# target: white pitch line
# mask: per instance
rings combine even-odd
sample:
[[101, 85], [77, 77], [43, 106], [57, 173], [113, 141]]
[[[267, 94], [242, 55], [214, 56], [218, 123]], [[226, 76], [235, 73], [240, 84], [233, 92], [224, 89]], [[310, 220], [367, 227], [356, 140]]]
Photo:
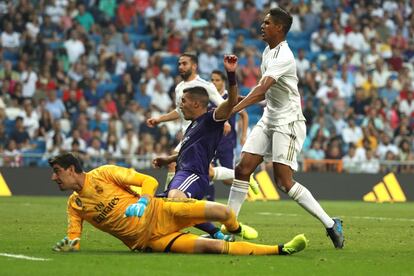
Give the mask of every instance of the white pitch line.
[[0, 256], [8, 257], [11, 258], [22, 259], [36, 261], [48, 261], [52, 259], [40, 258], [34, 257], [23, 255], [17, 254], [1, 253], [0, 252]]
[[[341, 216], [339, 217], [346, 218], [360, 219], [373, 220], [390, 220], [412, 222], [414, 222], [414, 219], [406, 218], [397, 218], [381, 217], [361, 216]], [[287, 216], [294, 217], [299, 216], [298, 214], [280, 213], [262, 212], [257, 213], [260, 215], [269, 216]]]

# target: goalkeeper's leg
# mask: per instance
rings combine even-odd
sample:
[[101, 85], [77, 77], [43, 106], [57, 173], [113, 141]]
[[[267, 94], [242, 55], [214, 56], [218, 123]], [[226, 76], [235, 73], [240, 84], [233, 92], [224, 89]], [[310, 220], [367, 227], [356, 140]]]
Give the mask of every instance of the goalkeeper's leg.
[[286, 244], [276, 245], [268, 245], [256, 244], [248, 242], [229, 242], [221, 240], [207, 239], [191, 234], [185, 234], [178, 237], [169, 244], [168, 251], [164, 250], [164, 252], [187, 253], [207, 253], [218, 254], [241, 255], [288, 255], [299, 252], [306, 248], [308, 240], [303, 235], [299, 235]]

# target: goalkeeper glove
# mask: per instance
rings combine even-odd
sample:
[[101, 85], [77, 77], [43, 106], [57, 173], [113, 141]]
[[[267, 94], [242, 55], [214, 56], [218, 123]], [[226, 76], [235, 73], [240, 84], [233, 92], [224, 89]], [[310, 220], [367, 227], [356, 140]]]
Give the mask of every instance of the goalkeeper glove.
[[128, 217], [134, 216], [138, 217], [142, 217], [147, 206], [149, 202], [149, 199], [145, 197], [141, 197], [138, 201], [137, 203], [129, 205], [126, 210], [125, 212], [125, 216]]
[[80, 240], [80, 238], [76, 238], [72, 240], [69, 240], [68, 237], [65, 237], [55, 245], [52, 249], [53, 251], [62, 252], [67, 252], [78, 251], [77, 246]]

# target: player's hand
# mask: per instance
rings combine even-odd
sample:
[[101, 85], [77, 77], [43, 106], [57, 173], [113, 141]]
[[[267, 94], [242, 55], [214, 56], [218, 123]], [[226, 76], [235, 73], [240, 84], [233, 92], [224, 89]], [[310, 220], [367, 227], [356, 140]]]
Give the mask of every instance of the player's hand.
[[227, 120], [224, 124], [223, 133], [224, 136], [226, 136], [231, 133], [232, 128], [230, 124], [229, 122], [228, 124]]
[[133, 216], [138, 217], [142, 217], [149, 202], [149, 199], [145, 197], [141, 197], [138, 201], [137, 203], [129, 205], [126, 210], [125, 212], [125, 216], [127, 217], [131, 217]]
[[238, 59], [236, 55], [225, 55], [224, 58], [224, 67], [227, 72], [235, 72], [237, 68], [237, 63]]
[[147, 122], [147, 126], [152, 128], [158, 125], [160, 122], [158, 118], [152, 117], [154, 118], [151, 118], [147, 119], [146, 124]]
[[154, 161], [152, 163], [154, 168], [160, 168], [169, 164], [170, 163], [167, 157], [158, 157], [152, 160]]
[[67, 252], [78, 251], [78, 247], [77, 246], [80, 241], [80, 238], [76, 238], [72, 240], [71, 240], [67, 237], [65, 237], [55, 245], [52, 249], [53, 251], [62, 252]]

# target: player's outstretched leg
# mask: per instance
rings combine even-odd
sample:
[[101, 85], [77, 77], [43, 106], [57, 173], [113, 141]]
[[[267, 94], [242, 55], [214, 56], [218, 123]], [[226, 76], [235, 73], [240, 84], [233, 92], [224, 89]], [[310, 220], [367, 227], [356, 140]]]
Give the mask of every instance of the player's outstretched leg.
[[342, 220], [339, 218], [331, 218], [334, 220], [334, 224], [332, 228], [327, 228], [327, 235], [329, 236], [333, 243], [335, 247], [335, 248], [342, 249], [344, 245], [344, 236], [342, 226]]
[[248, 242], [237, 242], [231, 243], [225, 242], [222, 250], [222, 254], [241, 255], [290, 255], [299, 252], [303, 250], [307, 247], [308, 241], [304, 234], [301, 234], [296, 236], [290, 241], [284, 244], [274, 246], [257, 244], [252, 243]]

